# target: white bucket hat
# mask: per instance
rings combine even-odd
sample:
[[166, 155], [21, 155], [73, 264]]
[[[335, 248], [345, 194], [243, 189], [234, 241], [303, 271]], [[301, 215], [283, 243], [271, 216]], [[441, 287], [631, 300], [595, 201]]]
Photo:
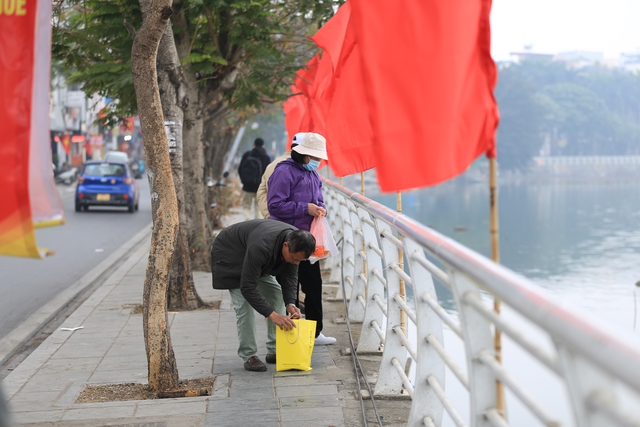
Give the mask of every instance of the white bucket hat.
[[306, 133], [300, 141], [298, 137], [299, 134], [296, 134], [296, 137], [298, 145], [291, 149], [302, 155], [306, 155], [316, 157], [324, 160], [328, 160], [326, 148], [326, 139], [322, 135], [315, 133]]
[[292, 145], [293, 143], [298, 144], [302, 142], [302, 141], [308, 133], [309, 132], [300, 132], [295, 134], [292, 140]]

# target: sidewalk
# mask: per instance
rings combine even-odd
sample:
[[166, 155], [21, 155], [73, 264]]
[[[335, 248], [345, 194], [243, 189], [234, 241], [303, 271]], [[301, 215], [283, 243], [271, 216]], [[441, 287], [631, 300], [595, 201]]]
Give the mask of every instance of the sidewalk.
[[[133, 307], [141, 303], [149, 247], [148, 243], [131, 253], [127, 260], [60, 326], [64, 328], [84, 327], [74, 331], [57, 330], [14, 370], [4, 380], [2, 385], [16, 424], [32, 426], [137, 426], [170, 427], [223, 426], [299, 427], [356, 426], [362, 424], [354, 407], [357, 403], [353, 393], [355, 381], [350, 356], [340, 356], [340, 347], [349, 347], [343, 333], [336, 346], [315, 346], [312, 363], [313, 371], [275, 373], [275, 365], [268, 365], [268, 372], [247, 372], [236, 352], [237, 346], [235, 317], [228, 291], [212, 290], [210, 273], [194, 272], [194, 278], [199, 295], [207, 302], [220, 301], [220, 309], [169, 313], [171, 337], [181, 379], [216, 377], [212, 396], [99, 403], [74, 403], [86, 385], [148, 382], [141, 314], [132, 314]], [[259, 321], [260, 345], [259, 357], [264, 361], [266, 332], [261, 317]], [[341, 327], [328, 320], [325, 327], [327, 335], [335, 335]], [[331, 297], [337, 288], [328, 283], [325, 291]], [[335, 309], [341, 310], [342, 303], [329, 303]]]

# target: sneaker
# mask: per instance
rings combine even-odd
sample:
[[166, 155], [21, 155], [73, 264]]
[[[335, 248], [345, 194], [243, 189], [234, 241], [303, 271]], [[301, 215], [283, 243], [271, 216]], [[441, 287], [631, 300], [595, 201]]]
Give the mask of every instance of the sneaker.
[[267, 370], [267, 368], [265, 364], [256, 356], [251, 356], [244, 364], [244, 368], [249, 371], [263, 372]]
[[267, 354], [265, 358], [265, 361], [270, 364], [275, 364], [276, 362], [276, 355], [274, 354]]
[[324, 336], [321, 332], [315, 339], [315, 345], [328, 345], [336, 343], [337, 340], [335, 338], [331, 337]]

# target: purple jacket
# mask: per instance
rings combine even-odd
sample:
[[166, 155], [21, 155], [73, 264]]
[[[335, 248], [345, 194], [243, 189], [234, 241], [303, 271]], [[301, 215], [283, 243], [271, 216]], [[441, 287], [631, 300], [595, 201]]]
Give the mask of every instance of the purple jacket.
[[326, 209], [322, 194], [322, 182], [316, 171], [308, 171], [291, 159], [278, 163], [268, 182], [267, 202], [270, 218], [276, 220], [290, 224], [302, 230], [310, 231], [310, 226], [314, 216], [308, 215], [308, 203], [313, 203]]

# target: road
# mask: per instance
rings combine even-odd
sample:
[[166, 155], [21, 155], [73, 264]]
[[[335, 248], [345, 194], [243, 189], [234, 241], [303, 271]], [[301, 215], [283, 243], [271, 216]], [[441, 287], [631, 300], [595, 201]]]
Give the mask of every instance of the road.
[[146, 175], [137, 181], [140, 188], [139, 211], [132, 214], [124, 208], [90, 208], [88, 212], [74, 212], [74, 195], [75, 185], [60, 188], [67, 224], [60, 226], [38, 229], [36, 235], [38, 246], [56, 251], [54, 255], [42, 260], [0, 256], [0, 340], [54, 297], [77, 281], [144, 228], [151, 225], [151, 206], [148, 182]]

